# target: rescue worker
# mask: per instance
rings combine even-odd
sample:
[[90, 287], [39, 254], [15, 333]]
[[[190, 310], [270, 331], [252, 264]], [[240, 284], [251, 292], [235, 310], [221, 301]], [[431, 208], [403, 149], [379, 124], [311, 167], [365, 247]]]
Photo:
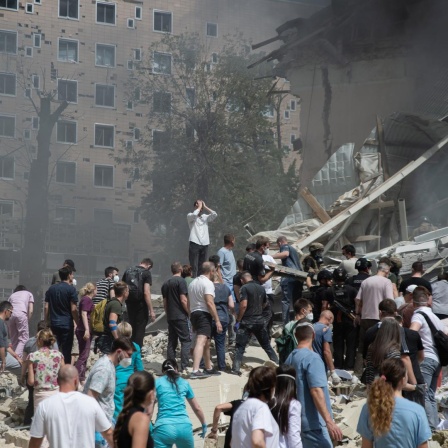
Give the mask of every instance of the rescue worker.
[[310, 253], [304, 257], [302, 262], [303, 268], [305, 272], [317, 272], [320, 268], [323, 263], [322, 255], [324, 247], [321, 243], [315, 242], [309, 245], [309, 249]]
[[358, 330], [354, 323], [355, 311], [355, 300], [358, 291], [353, 287], [344, 283], [347, 278], [347, 272], [339, 267], [333, 271], [333, 277], [334, 285], [326, 289], [324, 300], [322, 303], [322, 310], [330, 309], [333, 313], [335, 317], [333, 325], [333, 333], [334, 365], [336, 369], [340, 369], [353, 370], [355, 361], [358, 334]]
[[412, 237], [413, 235], [414, 239], [417, 236], [433, 231], [438, 229], [439, 228], [433, 225], [432, 224], [430, 220], [427, 216], [423, 216], [418, 227], [414, 229]]
[[370, 276], [370, 271], [372, 264], [368, 259], [364, 258], [360, 258], [355, 262], [355, 267], [359, 273], [347, 279], [345, 283], [353, 287], [358, 291], [359, 291], [361, 284], [364, 280]]
[[317, 285], [313, 285], [314, 273], [309, 273], [306, 280], [306, 284], [309, 290], [310, 294], [309, 298], [313, 306], [313, 322], [317, 322], [319, 320], [322, 309], [322, 303], [324, 299], [325, 292], [332, 284], [333, 280], [333, 276], [331, 272], [323, 268], [317, 275]]

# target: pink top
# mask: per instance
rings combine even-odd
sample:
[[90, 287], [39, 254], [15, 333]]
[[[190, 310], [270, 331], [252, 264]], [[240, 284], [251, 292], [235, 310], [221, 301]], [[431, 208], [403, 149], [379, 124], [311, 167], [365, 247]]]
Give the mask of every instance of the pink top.
[[47, 347], [42, 347], [37, 351], [29, 354], [27, 360], [31, 361], [34, 372], [34, 390], [54, 390], [58, 388], [57, 378], [59, 370], [62, 365], [63, 356], [59, 351], [51, 349]]
[[385, 299], [393, 299], [393, 293], [392, 282], [386, 278], [378, 275], [374, 275], [364, 280], [361, 284], [361, 286], [356, 299], [361, 299], [362, 301], [361, 319], [374, 319], [379, 320], [379, 311], [378, 307], [380, 302]]
[[12, 294], [8, 300], [12, 304], [13, 308], [13, 315], [17, 316], [21, 314], [25, 314], [26, 315], [28, 311], [28, 307], [29, 303], [34, 303], [34, 298], [32, 293], [28, 291], [19, 291]]

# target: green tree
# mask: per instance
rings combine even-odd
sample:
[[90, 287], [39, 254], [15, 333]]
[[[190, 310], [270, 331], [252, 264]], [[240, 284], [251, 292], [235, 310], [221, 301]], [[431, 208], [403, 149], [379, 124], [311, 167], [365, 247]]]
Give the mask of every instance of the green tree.
[[296, 197], [298, 184], [294, 165], [285, 170], [283, 164], [284, 153], [277, 147], [274, 135], [275, 123], [269, 120], [267, 111], [272, 107], [270, 92], [273, 79], [265, 75], [270, 68], [266, 65], [250, 70], [246, 68], [256, 58], [238, 35], [227, 39], [216, 54], [196, 34], [168, 35], [148, 48], [144, 62], [134, 68], [129, 84], [130, 99], [147, 104], [148, 125], [141, 134], [139, 147], [123, 148], [117, 162], [126, 164], [136, 179], [146, 182], [149, 191], [142, 199], [141, 213], [151, 229], [160, 237], [160, 249], [169, 258], [185, 256], [188, 239], [187, 212], [192, 211], [195, 199], [199, 198], [218, 212], [218, 218], [211, 227], [211, 245], [220, 247], [223, 233], [230, 232], [241, 238], [247, 236], [242, 226], [250, 221], [256, 230], [276, 228]]

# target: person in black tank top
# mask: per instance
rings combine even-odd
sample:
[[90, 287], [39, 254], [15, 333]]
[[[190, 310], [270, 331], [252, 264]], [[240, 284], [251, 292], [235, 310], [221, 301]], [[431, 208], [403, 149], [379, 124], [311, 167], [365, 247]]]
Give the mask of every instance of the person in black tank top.
[[[134, 442], [138, 441], [137, 448], [154, 448], [153, 440], [149, 432], [150, 421], [155, 397], [155, 382], [153, 376], [149, 373], [145, 371], [140, 371], [133, 374], [129, 379], [124, 392], [124, 402], [122, 411], [118, 417], [114, 432], [114, 440], [117, 448], [126, 448], [131, 447], [135, 448]], [[146, 411], [150, 409], [150, 414]]]

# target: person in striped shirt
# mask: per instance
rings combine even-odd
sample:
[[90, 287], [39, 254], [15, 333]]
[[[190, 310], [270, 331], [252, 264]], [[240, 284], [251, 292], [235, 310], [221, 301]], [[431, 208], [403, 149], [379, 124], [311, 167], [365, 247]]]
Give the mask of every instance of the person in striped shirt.
[[115, 297], [113, 288], [114, 284], [120, 280], [118, 274], [119, 270], [115, 267], [110, 266], [105, 269], [105, 278], [101, 279], [96, 283], [97, 293], [93, 300], [95, 305], [102, 301], [104, 299], [109, 299]]

